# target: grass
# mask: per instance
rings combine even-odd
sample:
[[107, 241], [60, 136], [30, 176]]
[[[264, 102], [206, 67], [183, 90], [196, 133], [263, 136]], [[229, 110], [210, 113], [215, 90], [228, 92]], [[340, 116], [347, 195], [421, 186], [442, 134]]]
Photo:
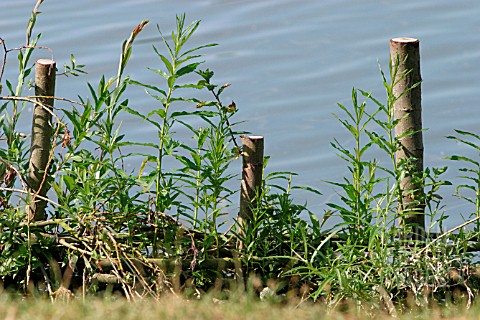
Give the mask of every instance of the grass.
[[[451, 183], [441, 178], [447, 167], [426, 169], [414, 178], [424, 189], [418, 202], [425, 207], [426, 220], [433, 223], [426, 229], [427, 239], [416, 241], [402, 237], [416, 226], [397, 223], [403, 216], [401, 179], [412, 172], [409, 161], [396, 163], [395, 154], [401, 144], [393, 132], [398, 121], [392, 115], [397, 98], [392, 92], [398, 78], [403, 78], [391, 60], [388, 75], [380, 71], [387, 98], [385, 102], [376, 99], [372, 92], [352, 89], [352, 106], [339, 105], [340, 114], [335, 116], [354, 140], [353, 148], [334, 140], [332, 146], [346, 166], [346, 177], [328, 183], [336, 188], [340, 200], [328, 204], [329, 210], [322, 213], [310, 211], [306, 204], [296, 202], [292, 195], [293, 189], [323, 195], [315, 188], [295, 185], [293, 172], [274, 172], [263, 176], [262, 192], [256, 196], [251, 218], [243, 223], [225, 217], [238, 209], [238, 191], [230, 187], [238, 178], [233, 169], [242, 151], [236, 140], [241, 133], [235, 120], [236, 105], [222, 102], [222, 94], [231, 84], [215, 84], [213, 71], [203, 68], [204, 52], [213, 48], [215, 43], [190, 48], [189, 40], [200, 25], [199, 20], [186, 25], [184, 15], [177, 17], [175, 30], [167, 35], [158, 28], [162, 41], [154, 47], [161, 69], [147, 68], [159, 77], [154, 83], [141, 83], [125, 74], [136, 38], [149, 22], [142, 21], [122, 45], [118, 73], [109, 78], [101, 75], [97, 83], [88, 83], [89, 95], [75, 100], [56, 97], [52, 126], [54, 131], [47, 169], [42, 178], [50, 188], [45, 220], [30, 220], [24, 210], [39, 196], [28, 187], [30, 139], [18, 131], [17, 126], [27, 106], [36, 102], [35, 97], [23, 93], [32, 86], [32, 52], [45, 49], [37, 44], [41, 36], [33, 36], [37, 14], [34, 10], [27, 26], [27, 45], [9, 50], [3, 39], [5, 55], [18, 54], [18, 77], [16, 86], [5, 78], [0, 117], [0, 276], [5, 289], [29, 300], [28, 306], [15, 298], [3, 312], [20, 315], [36, 306], [52, 316], [51, 312], [64, 312], [58, 305], [41, 304], [42, 296], [57, 301], [73, 294], [69, 308], [100, 315], [108, 310], [128, 308], [125, 317], [138, 316], [136, 307], [151, 304], [154, 312], [176, 312], [184, 317], [198, 309], [210, 317], [240, 317], [251, 310], [252, 314], [282, 316], [287, 310], [306, 317], [332, 311], [331, 317], [363, 317], [369, 315], [401, 314], [432, 315], [472, 306], [480, 288], [477, 259], [480, 181], [478, 160], [452, 154], [449, 159], [464, 164], [461, 174], [464, 182], [456, 188], [456, 195], [472, 205], [472, 211], [464, 213], [465, 223], [446, 231], [442, 223], [446, 218], [441, 195], [442, 187]], [[127, 141], [118, 118], [120, 114], [133, 117], [157, 134], [158, 142]], [[133, 87], [144, 89], [151, 99], [146, 115], [127, 95]], [[458, 130], [449, 139], [478, 150], [480, 137], [475, 134]], [[62, 76], [80, 76], [84, 71], [73, 55]], [[273, 291], [271, 302], [280, 305], [273, 309], [256, 298], [266, 287]], [[137, 169], [127, 170], [125, 164], [134, 157], [144, 159]], [[117, 293], [135, 304], [114, 301]], [[13, 60], [5, 60], [1, 70], [11, 66]], [[223, 302], [210, 308], [212, 297]], [[179, 130], [190, 133], [188, 137], [177, 135]], [[384, 153], [380, 160], [373, 157], [379, 151]], [[182, 298], [171, 299], [171, 292]], [[101, 295], [107, 300], [94, 300]]]
[[214, 302], [210, 299], [205, 299], [200, 301], [169, 297], [156, 301], [148, 300], [133, 304], [125, 303], [122, 298], [101, 300], [102, 299], [90, 299], [84, 302], [78, 301], [49, 303], [42, 300], [10, 301], [4, 299], [0, 303], [0, 317], [11, 320], [36, 318], [40, 320], [45, 319], [61, 318], [66, 320], [71, 319], [143, 319], [147, 320], [163, 318], [174, 319], [254, 319], [282, 319], [286, 318], [303, 319], [369, 319], [373, 318], [378, 319], [429, 319], [433, 318], [442, 319], [478, 319], [478, 305], [474, 306], [468, 310], [462, 307], [454, 306], [448, 308], [440, 307], [435, 307], [424, 309], [415, 309], [404, 314], [393, 317], [381, 311], [365, 309], [359, 309], [352, 305], [348, 306], [343, 306], [343, 310], [333, 310], [321, 305], [304, 304], [299, 306], [291, 305], [273, 305], [269, 303], [245, 299], [236, 301]]
[[272, 306], [266, 303], [252, 302], [241, 302], [217, 304], [195, 301], [187, 301], [176, 298], [168, 298], [158, 302], [147, 301], [136, 304], [126, 304], [122, 301], [106, 301], [93, 300], [86, 303], [74, 302], [67, 305], [58, 304], [48, 304], [42, 301], [26, 303], [18, 302], [0, 305], [0, 317], [7, 319], [26, 319], [32, 316], [39, 320], [56, 318], [69, 319], [115, 319], [120, 317], [124, 319], [156, 319], [160, 318], [177, 319], [257, 319], [294, 317], [304, 319], [325, 319], [362, 318], [352, 314], [348, 316], [335, 312], [327, 315], [322, 307], [311, 307], [299, 308]]

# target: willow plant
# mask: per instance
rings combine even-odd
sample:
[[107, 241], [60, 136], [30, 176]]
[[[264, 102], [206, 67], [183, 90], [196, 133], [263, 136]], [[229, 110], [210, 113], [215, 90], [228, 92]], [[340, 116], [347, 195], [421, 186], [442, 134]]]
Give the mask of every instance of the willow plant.
[[[159, 142], [157, 147], [158, 155], [155, 157], [147, 157], [142, 166], [143, 168], [147, 163], [152, 162], [156, 164], [156, 169], [149, 174], [155, 177], [155, 209], [159, 212], [163, 212], [170, 208], [174, 199], [179, 195], [172, 191], [172, 180], [167, 177], [163, 166], [165, 155], [172, 155], [174, 151], [178, 146], [176, 142], [171, 138], [171, 129], [176, 120], [178, 113], [171, 113], [170, 109], [173, 104], [177, 102], [191, 102], [198, 103], [202, 102], [194, 98], [187, 98], [177, 95], [178, 90], [190, 88], [200, 89], [204, 86], [193, 83], [187, 83], [179, 84], [182, 78], [189, 74], [193, 73], [202, 62], [197, 60], [200, 56], [197, 52], [203, 48], [215, 46], [217, 44], [209, 44], [186, 50], [185, 51], [184, 47], [199, 25], [200, 21], [196, 21], [185, 27], [185, 15], [177, 16], [177, 27], [175, 32], [172, 32], [171, 39], [171, 45], [157, 26], [159, 32], [167, 50], [168, 56], [163, 54], [154, 46], [154, 50], [162, 62], [165, 69], [150, 69], [166, 80], [166, 90], [159, 86], [150, 85], [131, 80], [130, 83], [143, 86], [151, 96], [161, 103], [160, 107], [155, 108], [142, 118], [155, 126], [158, 130], [158, 134]], [[154, 118], [154, 116], [158, 117], [159, 121]]]
[[[469, 219], [480, 219], [480, 162], [473, 158], [461, 155], [452, 155], [447, 157], [447, 159], [465, 164], [459, 169], [462, 173], [461, 177], [464, 182], [456, 186], [456, 194], [459, 198], [464, 200], [473, 205], [473, 210], [470, 215]], [[455, 130], [456, 135], [447, 136], [447, 138], [455, 141], [476, 151], [476, 152], [480, 151], [480, 136], [474, 133], [461, 130]], [[480, 220], [476, 220], [476, 231], [480, 232]], [[465, 195], [469, 193], [471, 194], [469, 196]]]
[[[235, 102], [223, 103], [222, 94], [230, 85], [213, 83], [213, 71], [201, 68], [202, 50], [216, 45], [210, 44], [189, 48], [190, 40], [199, 26], [199, 20], [186, 26], [184, 14], [176, 18], [176, 28], [168, 38], [160, 32], [163, 48], [153, 47], [163, 67], [151, 70], [161, 78], [160, 83], [148, 84], [130, 79], [126, 74], [134, 40], [148, 22], [143, 20], [123, 43], [117, 74], [88, 85], [89, 95], [77, 102], [56, 97], [55, 130], [60, 133], [52, 138], [52, 160], [49, 172], [51, 191], [46, 221], [25, 222], [26, 187], [24, 178], [28, 168], [28, 152], [26, 136], [18, 132], [17, 125], [25, 106], [34, 100], [22, 95], [31, 78], [30, 59], [39, 39], [31, 36], [37, 14], [35, 10], [27, 28], [27, 43], [19, 52], [19, 76], [16, 88], [6, 79], [2, 99], [8, 102], [0, 106], [0, 179], [0, 276], [4, 284], [34, 295], [48, 295], [53, 299], [76, 290], [79, 295], [117, 290], [132, 301], [148, 296], [157, 298], [168, 290], [201, 296], [209, 288], [223, 289], [228, 285], [257, 292], [267, 286], [272, 290], [275, 303], [290, 297], [322, 301], [333, 307], [352, 301], [357, 308], [386, 305], [390, 312], [393, 302], [414, 300], [416, 305], [425, 305], [432, 299], [446, 301], [453, 290], [465, 290], [469, 299], [478, 294], [472, 254], [468, 252], [479, 231], [467, 228], [479, 220], [479, 162], [459, 154], [448, 157], [465, 165], [461, 171], [465, 182], [457, 187], [457, 194], [474, 205], [470, 220], [450, 230], [443, 231], [444, 214], [438, 189], [449, 183], [440, 178], [447, 168], [426, 168], [419, 178], [426, 189], [423, 196], [431, 219], [430, 238], [416, 246], [400, 240], [402, 231], [396, 223], [401, 205], [400, 179], [409, 171], [409, 162], [397, 164], [394, 155], [400, 146], [393, 132], [397, 121], [393, 118], [394, 88], [398, 70], [390, 68], [390, 80], [381, 72], [387, 98], [383, 103], [370, 92], [352, 89], [352, 107], [338, 105], [344, 116], [335, 116], [353, 138], [352, 148], [336, 140], [331, 144], [345, 162], [349, 174], [343, 180], [329, 183], [340, 189], [338, 202], [331, 201], [323, 217], [294, 201], [293, 189], [302, 189], [321, 195], [317, 189], [292, 185], [293, 172], [264, 173], [262, 191], [257, 197], [251, 219], [238, 226], [232, 218], [224, 226], [225, 214], [235, 214], [234, 196], [238, 185], [233, 165], [241, 152], [235, 140], [236, 124], [231, 122], [237, 111]], [[123, 113], [150, 124], [157, 134], [157, 142], [134, 142], [126, 140], [119, 117]], [[140, 86], [154, 99], [145, 113], [126, 97], [131, 85]], [[459, 130], [449, 138], [478, 151], [480, 136]], [[82, 75], [82, 66], [72, 58], [63, 75]], [[124, 163], [139, 154], [144, 158], [138, 168], [128, 170]], [[233, 261], [237, 264], [219, 272], [217, 261], [226, 264]], [[223, 290], [219, 296], [228, 297], [233, 290]], [[15, 192], [21, 204], [12, 203]], [[235, 247], [236, 241], [244, 243], [242, 248]], [[188, 137], [176, 134], [180, 128]], [[124, 154], [125, 147], [136, 150]], [[209, 268], [198, 268], [208, 261]], [[340, 218], [332, 224], [331, 216]], [[437, 226], [441, 234], [432, 233]], [[241, 275], [252, 275], [248, 281]]]

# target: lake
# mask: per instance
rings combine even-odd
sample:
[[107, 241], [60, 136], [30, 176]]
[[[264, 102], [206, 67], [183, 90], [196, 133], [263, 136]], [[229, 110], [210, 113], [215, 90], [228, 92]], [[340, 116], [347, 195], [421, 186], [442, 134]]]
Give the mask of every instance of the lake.
[[[353, 141], [331, 113], [340, 113], [336, 103], [349, 105], [352, 86], [374, 92], [375, 97], [385, 98], [377, 62], [388, 70], [389, 39], [402, 36], [416, 37], [421, 40], [423, 111], [425, 155], [425, 166], [451, 166], [443, 178], [459, 183], [455, 164], [443, 159], [447, 155], [458, 153], [478, 159], [478, 154], [446, 139], [455, 128], [478, 133], [480, 110], [477, 96], [480, 87], [480, 2], [476, 0], [381, 1], [335, 0], [254, 0], [156, 1], [152, 0], [82, 1], [47, 0], [42, 4], [36, 28], [43, 36], [40, 44], [50, 47], [59, 66], [69, 61], [70, 53], [74, 53], [78, 63], [87, 65], [88, 74], [79, 79], [63, 78], [57, 85], [57, 95], [73, 99], [86, 92], [85, 82], [97, 82], [101, 75], [115, 76], [122, 42], [142, 19], [152, 21], [138, 38], [126, 73], [138, 80], [153, 83], [159, 78], [145, 67], [160, 68], [160, 63], [153, 53], [152, 44], [163, 50], [155, 24], [168, 34], [175, 26], [175, 14], [187, 13], [187, 21], [202, 20], [199, 30], [192, 40], [193, 44], [218, 43], [218, 47], [205, 50], [206, 67], [215, 70], [217, 83], [233, 83], [224, 94], [224, 101], [234, 100], [239, 110], [234, 120], [244, 121], [240, 128], [265, 137], [265, 153], [271, 156], [269, 171], [292, 171], [299, 173], [294, 182], [318, 188], [325, 196], [301, 195], [320, 216], [326, 207], [324, 203], [336, 198], [335, 189], [323, 180], [338, 181], [348, 173], [345, 165], [336, 155], [329, 143], [335, 138], [349, 147]], [[2, 0], [0, 4], [0, 34], [9, 48], [24, 44], [25, 25], [36, 1]], [[461, 221], [460, 212], [468, 213], [472, 208], [454, 197], [455, 187], [445, 187], [442, 193], [452, 225]], [[122, 126], [132, 141], [156, 140], [154, 129], [126, 118]], [[130, 97], [133, 107], [146, 112], [155, 102], [139, 90]], [[10, 59], [5, 77], [13, 80], [15, 59]], [[51, 57], [44, 50], [44, 57]]]

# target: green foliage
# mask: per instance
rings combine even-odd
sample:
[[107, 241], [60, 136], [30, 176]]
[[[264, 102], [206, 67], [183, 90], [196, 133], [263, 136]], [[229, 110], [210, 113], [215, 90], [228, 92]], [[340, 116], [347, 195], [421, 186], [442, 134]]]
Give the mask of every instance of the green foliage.
[[82, 69], [86, 66], [82, 64], [76, 64], [76, 60], [73, 54], [71, 54], [70, 61], [70, 65], [64, 64], [64, 72], [57, 75], [63, 75], [67, 77], [70, 75], [77, 77], [81, 75], [81, 74], [85, 74], [88, 73], [83, 70]]
[[[395, 136], [394, 130], [399, 120], [393, 117], [394, 104], [398, 98], [393, 95], [394, 79], [398, 78], [396, 69], [390, 63], [390, 81], [381, 73], [387, 97], [385, 104], [373, 97], [371, 92], [356, 89], [352, 90], [352, 110], [339, 104], [339, 108], [346, 114], [345, 118], [334, 115], [353, 137], [353, 150], [343, 146], [336, 140], [331, 144], [345, 162], [351, 177], [345, 177], [342, 182], [328, 182], [342, 190], [339, 196], [340, 203], [327, 203], [332, 210], [329, 215], [337, 216], [342, 220], [332, 228], [331, 238], [338, 236], [341, 241], [334, 242], [336, 247], [333, 251], [326, 241], [321, 242], [313, 253], [314, 257], [323, 257], [323, 261], [316, 263], [310, 261], [293, 269], [307, 279], [318, 282], [312, 295], [316, 299], [322, 297], [334, 305], [344, 300], [361, 301], [402, 301], [412, 294], [416, 302], [420, 304], [443, 296], [450, 286], [455, 286], [446, 270], [457, 270], [472, 264], [472, 255], [467, 253], [468, 241], [476, 234], [466, 230], [457, 237], [448, 237], [452, 232], [446, 232], [437, 238], [431, 233], [432, 240], [426, 242], [405, 240], [403, 235], [412, 232], [411, 226], [402, 224], [402, 194], [399, 183], [403, 177], [411, 174], [409, 162], [396, 162], [395, 153], [400, 147], [399, 136]], [[440, 179], [446, 168], [426, 168], [418, 178], [425, 187], [424, 197], [417, 200], [426, 204], [426, 215], [432, 222], [429, 231], [435, 227], [442, 229], [442, 222], [446, 217], [441, 211], [439, 188], [451, 183]], [[374, 156], [379, 151], [386, 156]], [[365, 99], [359, 103], [358, 94]], [[475, 279], [469, 279], [471, 284], [475, 283]], [[378, 159], [389, 159], [386, 163]]]
[[[238, 158], [239, 151], [229, 119], [235, 114], [234, 103], [225, 107], [220, 99], [222, 93], [229, 85], [218, 86], [212, 83], [213, 71], [199, 69], [201, 50], [215, 45], [210, 44], [188, 49], [188, 41], [200, 24], [198, 20], [186, 26], [184, 15], [177, 17], [177, 27], [169, 40], [161, 34], [167, 54], [153, 47], [165, 69], [154, 70], [165, 82], [158, 85], [144, 84], [123, 76], [133, 48], [133, 42], [149, 21], [142, 21], [123, 44], [117, 76], [107, 80], [103, 75], [97, 84], [88, 83], [90, 98], [80, 98], [80, 102], [57, 98], [70, 104], [56, 111], [54, 145], [49, 171], [50, 197], [47, 220], [36, 222], [25, 221], [23, 206], [13, 204], [12, 198], [23, 204], [29, 201], [25, 177], [28, 171], [28, 140], [15, 129], [22, 110], [34, 99], [22, 96], [22, 87], [30, 84], [31, 68], [28, 60], [33, 50], [44, 48], [35, 46], [39, 36], [19, 50], [19, 83], [16, 90], [6, 81], [11, 97], [1, 97], [8, 102], [1, 106], [2, 114], [0, 123], [6, 144], [0, 148], [2, 181], [1, 195], [3, 212], [0, 223], [2, 233], [1, 274], [7, 286], [11, 283], [26, 290], [37, 281], [46, 281], [49, 294], [53, 294], [62, 287], [71, 288], [71, 279], [65, 283], [57, 279], [70, 270], [83, 269], [91, 280], [101, 269], [97, 265], [99, 259], [126, 261], [128, 268], [114, 269], [118, 278], [130, 285], [132, 278], [142, 282], [144, 291], [154, 295], [159, 293], [149, 283], [163, 272], [146, 258], [184, 258], [193, 260], [191, 271], [205, 288], [215, 280], [216, 275], [194, 271], [194, 265], [210, 257], [218, 257], [228, 239], [216, 230], [223, 224], [218, 219], [228, 213], [235, 192], [226, 186], [236, 175], [229, 169], [231, 162]], [[159, 144], [126, 141], [117, 117], [125, 111], [150, 124], [158, 132]], [[146, 115], [139, 113], [124, 96], [130, 85], [140, 85], [159, 103]], [[130, 157], [140, 155], [145, 157], [141, 167], [128, 173], [123, 165]], [[84, 66], [76, 62], [72, 54], [70, 64], [62, 75], [80, 75]], [[192, 133], [193, 139], [178, 140], [173, 129], [180, 125]], [[215, 100], [207, 101], [195, 99], [192, 90], [209, 92]], [[152, 272], [147, 275], [132, 264], [132, 259], [143, 261]], [[56, 265], [61, 265], [60, 275], [46, 275], [45, 271], [57, 269]], [[31, 35], [36, 18], [36, 11], [27, 25]], [[140, 150], [131, 154], [123, 154], [124, 147], [134, 147]], [[95, 281], [89, 281], [91, 291], [99, 289]], [[189, 124], [196, 118], [196, 126]], [[164, 168], [166, 160], [171, 168]], [[164, 285], [161, 280], [156, 287]]]
[[[418, 202], [425, 204], [425, 213], [431, 222], [425, 241], [406, 240], [403, 236], [412, 228], [397, 222], [402, 219], [401, 178], [412, 173], [411, 160], [396, 162], [395, 155], [401, 144], [393, 132], [400, 119], [394, 119], [393, 108], [398, 97], [393, 95], [394, 79], [402, 79], [391, 62], [389, 78], [380, 70], [387, 97], [385, 102], [376, 99], [371, 92], [352, 89], [352, 107], [337, 105], [343, 114], [334, 116], [353, 138], [353, 146], [346, 146], [335, 139], [331, 145], [346, 164], [348, 175], [341, 180], [328, 182], [338, 190], [338, 201], [330, 201], [322, 219], [305, 204], [295, 203], [295, 191], [306, 191], [321, 196], [318, 189], [294, 185], [292, 172], [275, 172], [264, 175], [262, 189], [252, 208], [252, 219], [241, 222], [227, 218], [236, 212], [237, 189], [229, 187], [238, 179], [235, 169], [241, 150], [234, 138], [239, 134], [233, 119], [238, 110], [234, 101], [228, 104], [222, 103], [222, 94], [231, 84], [215, 84], [213, 71], [203, 67], [203, 52], [216, 44], [190, 47], [190, 40], [201, 22], [185, 23], [185, 14], [177, 17], [175, 30], [166, 36], [157, 28], [162, 40], [161, 47], [153, 46], [161, 68], [148, 70], [159, 76], [155, 83], [142, 83], [126, 75], [135, 39], [149, 22], [143, 20], [122, 44], [117, 75], [88, 84], [89, 95], [76, 101], [60, 98], [54, 113], [54, 136], [48, 175], [49, 188], [46, 221], [28, 221], [24, 212], [31, 199], [27, 185], [29, 141], [17, 128], [21, 113], [35, 99], [22, 94], [32, 81], [30, 58], [41, 36], [31, 37], [37, 16], [36, 8], [27, 26], [27, 44], [19, 49], [5, 49], [6, 54], [18, 50], [19, 75], [16, 87], [6, 79], [0, 114], [0, 276], [5, 286], [33, 295], [48, 295], [57, 299], [68, 297], [73, 291], [76, 295], [103, 294], [107, 296], [117, 289], [131, 301], [148, 296], [157, 298], [167, 291], [181, 292], [190, 297], [203, 295], [207, 289], [222, 300], [246, 289], [248, 295], [257, 294], [276, 303], [289, 299], [322, 301], [333, 307], [353, 301], [357, 307], [385, 304], [389, 311], [393, 301], [424, 305], [433, 299], [447, 301], [451, 292], [463, 289], [469, 301], [478, 291], [478, 277], [474, 275], [474, 241], [479, 233], [480, 173], [479, 161], [455, 154], [448, 158], [466, 165], [461, 170], [464, 182], [456, 187], [457, 196], [476, 206], [466, 223], [447, 231], [443, 230], [444, 213], [439, 189], [450, 182], [440, 179], [446, 168], [428, 168], [414, 177], [425, 188]], [[147, 123], [157, 134], [158, 142], [128, 141], [120, 126], [119, 115], [134, 117], [139, 123]], [[458, 130], [450, 139], [479, 151], [480, 136]], [[126, 98], [130, 89], [141, 87], [152, 99], [148, 106], [139, 106]], [[84, 68], [72, 55], [63, 75], [81, 76]], [[135, 156], [143, 158], [138, 168], [127, 170], [125, 164]]]
[[[458, 197], [474, 205], [474, 210], [472, 213], [473, 217], [480, 217], [480, 162], [465, 156], [457, 155], [447, 156], [447, 159], [464, 163], [465, 167], [459, 170], [463, 173], [461, 178], [466, 182], [457, 186], [456, 187], [456, 193]], [[477, 151], [480, 151], [480, 136], [473, 133], [459, 130], [455, 130], [458, 136], [448, 136], [447, 138], [456, 141], [461, 144], [471, 148]], [[462, 191], [470, 192], [474, 196], [466, 196], [462, 194]], [[477, 227], [478, 229], [478, 222]]]

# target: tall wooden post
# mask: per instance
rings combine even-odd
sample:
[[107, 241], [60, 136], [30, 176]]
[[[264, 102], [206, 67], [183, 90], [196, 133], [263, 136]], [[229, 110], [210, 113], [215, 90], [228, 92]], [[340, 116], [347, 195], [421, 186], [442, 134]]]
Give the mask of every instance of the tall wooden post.
[[46, 201], [36, 197], [38, 196], [45, 197], [48, 189], [47, 184], [48, 164], [51, 150], [52, 122], [52, 113], [54, 101], [55, 87], [56, 65], [55, 61], [47, 59], [41, 59], [36, 62], [35, 69], [35, 92], [37, 104], [34, 106], [32, 126], [28, 183], [32, 197], [31, 202], [27, 208], [28, 219], [36, 221], [45, 219], [45, 213]]
[[[242, 160], [243, 164], [240, 197], [240, 209], [238, 219], [239, 226], [238, 234], [241, 236], [245, 236], [245, 229], [253, 217], [253, 210], [255, 210], [258, 201], [257, 196], [261, 194], [262, 190], [264, 147], [264, 136], [241, 136], [242, 146]], [[242, 252], [244, 245], [243, 241], [239, 239], [237, 242], [237, 249]]]
[[263, 161], [264, 155], [264, 136], [241, 136], [242, 146], [242, 152], [243, 164], [240, 199], [240, 218], [248, 220], [252, 218], [252, 211], [256, 206], [257, 200], [257, 195], [261, 194], [262, 190]]
[[401, 193], [401, 202], [399, 210], [401, 215], [400, 224], [412, 227], [413, 234], [405, 236], [410, 239], [424, 239], [425, 223], [424, 210], [425, 206], [423, 173], [423, 155], [424, 151], [422, 133], [421, 85], [419, 40], [412, 38], [395, 38], [390, 41], [390, 53], [393, 71], [396, 69], [394, 82], [393, 93], [397, 99], [394, 105], [394, 118], [399, 121], [395, 128], [395, 136], [399, 138], [400, 148], [396, 153], [397, 168], [405, 168], [405, 174], [400, 183]]

